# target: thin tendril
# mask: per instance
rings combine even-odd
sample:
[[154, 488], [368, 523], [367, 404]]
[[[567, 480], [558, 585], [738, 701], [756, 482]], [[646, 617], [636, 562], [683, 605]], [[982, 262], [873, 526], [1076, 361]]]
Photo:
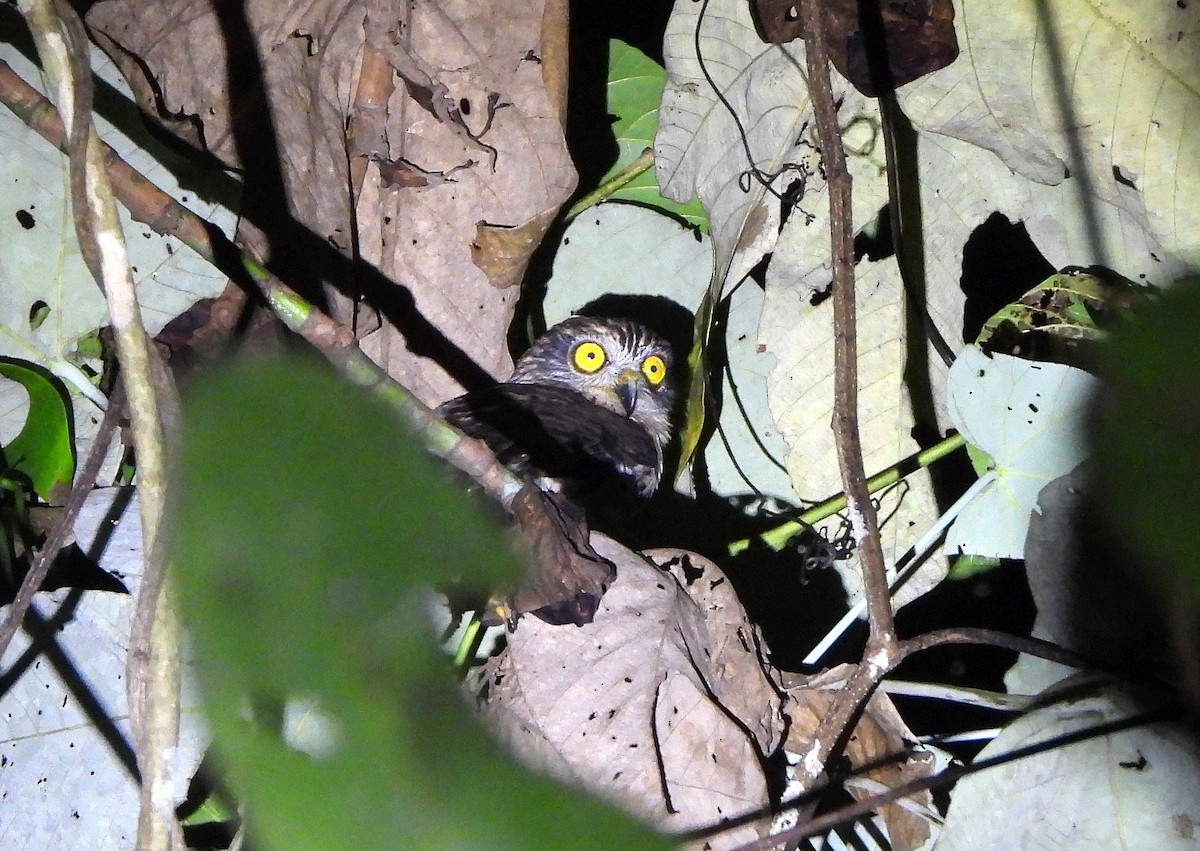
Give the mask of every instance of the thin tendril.
[[723, 367], [723, 371], [732, 391], [732, 397], [741, 417], [747, 427], [753, 441], [772, 465], [784, 472], [788, 472], [786, 465], [777, 458], [757, 433], [755, 425], [746, 409], [738, 387], [735, 383], [731, 365], [727, 361]]
[[715, 430], [724, 447], [728, 457], [739, 477], [758, 499], [765, 500], [766, 496], [754, 483], [749, 476], [743, 469], [738, 461], [721, 422], [719, 418], [715, 421]]

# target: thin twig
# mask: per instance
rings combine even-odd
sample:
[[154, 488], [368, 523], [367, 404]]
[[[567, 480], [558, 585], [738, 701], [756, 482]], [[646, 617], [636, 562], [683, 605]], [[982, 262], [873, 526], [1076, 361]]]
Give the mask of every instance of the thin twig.
[[900, 642], [903, 659], [913, 653], [949, 644], [969, 644], [991, 646], [1039, 657], [1066, 666], [1081, 669], [1103, 669], [1102, 665], [1058, 645], [1039, 639], [1015, 635], [995, 630], [970, 627], [957, 627], [934, 630]]
[[[1025, 711], [1035, 702], [1035, 698], [1029, 695], [993, 691], [962, 686], [955, 686], [929, 682], [898, 680], [889, 678], [882, 681], [878, 689], [892, 697], [897, 695], [946, 701], [966, 706], [979, 707], [1004, 712], [1016, 712]], [[943, 743], [942, 738], [935, 736], [929, 738]]]
[[[798, 516], [751, 538], [740, 539], [729, 544], [729, 555], [738, 555], [756, 541], [779, 552], [796, 536], [807, 531], [820, 522], [844, 510], [847, 504], [845, 493], [840, 493], [813, 505]], [[935, 444], [902, 460], [871, 476], [867, 481], [868, 492], [873, 494], [900, 482], [913, 473], [925, 468], [965, 445], [965, 439], [957, 433], [952, 433]]]
[[[940, 774], [924, 777], [894, 786], [884, 793], [856, 801], [791, 828], [736, 847], [731, 851], [766, 851], [779, 848], [808, 836], [824, 834], [837, 827], [874, 813], [884, 806], [927, 790], [951, 786], [962, 778], [991, 768], [1092, 739], [1160, 722], [1169, 718], [1174, 713], [1169, 709], [1156, 709], [1073, 731], [1042, 741], [1023, 746], [1007, 753], [976, 761], [967, 766], [952, 765]], [[796, 807], [794, 802], [784, 802], [784, 809]]]
[[805, 45], [810, 91], [830, 201], [832, 268], [832, 299], [834, 318], [834, 435], [842, 482], [863, 568], [874, 649], [895, 649], [895, 635], [877, 519], [867, 486], [858, 421], [858, 379], [853, 241], [851, 207], [851, 179], [842, 145], [829, 74], [829, 59], [824, 33], [824, 24], [817, 0], [802, 0], [800, 8], [810, 35]]

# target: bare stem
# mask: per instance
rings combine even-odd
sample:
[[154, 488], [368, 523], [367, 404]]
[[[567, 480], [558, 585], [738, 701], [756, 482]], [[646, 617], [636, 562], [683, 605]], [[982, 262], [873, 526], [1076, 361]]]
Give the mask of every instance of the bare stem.
[[87, 36], [75, 10], [63, 0], [21, 0], [20, 7], [26, 18], [61, 115], [71, 118], [66, 129], [73, 211], [82, 254], [105, 294], [124, 384], [129, 400], [133, 440], [136, 447], [145, 565], [131, 642], [130, 663], [145, 657], [141, 675], [130, 686], [130, 712], [134, 719], [142, 786], [137, 848], [141, 851], [164, 851], [182, 847], [182, 836], [175, 815], [170, 776], [179, 730], [180, 635], [158, 544], [158, 527], [165, 500], [165, 439], [162, 412], [163, 372], [154, 375], [154, 354], [142, 321], [119, 219], [106, 168], [104, 151], [91, 120], [91, 76]]
[[830, 200], [831, 241], [833, 276], [832, 297], [834, 317], [834, 435], [844, 493], [862, 567], [870, 630], [863, 660], [814, 736], [813, 745], [801, 763], [801, 779], [811, 784], [820, 774], [833, 749], [883, 675], [901, 656], [896, 636], [876, 512], [869, 496], [858, 427], [856, 322], [850, 176], [841, 142], [829, 72], [829, 60], [820, 8], [817, 0], [800, 0], [800, 11], [809, 36], [805, 43], [808, 80]]
[[[795, 518], [750, 538], [740, 539], [729, 544], [729, 555], [736, 555], [747, 549], [755, 540], [777, 552], [783, 549], [792, 538], [806, 531], [816, 524], [844, 510], [847, 504], [845, 493], [840, 493], [812, 506]], [[898, 462], [869, 478], [866, 483], [869, 493], [874, 494], [903, 480], [909, 475], [923, 469], [965, 445], [965, 438], [954, 432], [932, 446]]]
[[565, 217], [566, 221], [571, 221], [587, 209], [600, 203], [653, 167], [654, 155], [652, 148], [647, 148], [633, 161], [621, 171], [614, 175], [574, 204], [567, 213]]

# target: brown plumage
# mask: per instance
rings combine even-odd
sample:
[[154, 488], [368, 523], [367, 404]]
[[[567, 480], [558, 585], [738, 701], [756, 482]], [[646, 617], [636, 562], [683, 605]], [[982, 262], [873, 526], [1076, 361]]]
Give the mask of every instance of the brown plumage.
[[519, 473], [568, 483], [572, 487], [632, 486], [643, 498], [655, 492], [662, 474], [664, 448], [670, 439], [674, 392], [671, 349], [662, 339], [640, 324], [628, 319], [572, 317], [546, 331], [518, 361], [510, 380], [454, 399], [438, 409], [451, 424], [487, 443], [501, 461]]

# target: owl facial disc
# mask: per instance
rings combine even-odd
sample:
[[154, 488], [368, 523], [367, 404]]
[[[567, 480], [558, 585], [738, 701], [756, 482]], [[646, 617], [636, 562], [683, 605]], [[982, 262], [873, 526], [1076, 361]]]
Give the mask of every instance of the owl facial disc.
[[451, 423], [488, 442], [500, 458], [519, 471], [581, 481], [616, 476], [634, 484], [642, 497], [653, 493], [662, 474], [664, 448], [670, 440], [674, 393], [671, 347], [645, 326], [627, 319], [572, 317], [548, 330], [518, 361], [510, 381], [450, 401], [440, 409]]

